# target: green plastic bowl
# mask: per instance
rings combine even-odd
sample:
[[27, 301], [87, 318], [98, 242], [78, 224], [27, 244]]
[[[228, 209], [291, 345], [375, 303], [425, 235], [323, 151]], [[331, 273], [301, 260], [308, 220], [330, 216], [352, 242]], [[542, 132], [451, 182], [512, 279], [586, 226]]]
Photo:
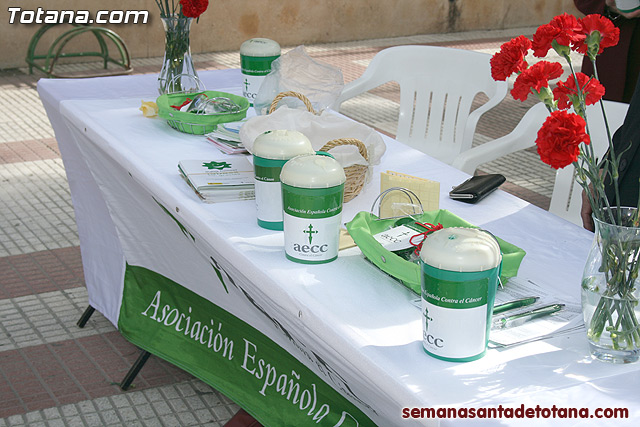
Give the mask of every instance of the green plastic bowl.
[[[211, 91], [202, 91], [204, 92], [187, 93], [164, 94], [158, 97], [156, 102], [158, 106], [158, 115], [168, 123], [172, 128], [185, 133], [201, 135], [211, 132], [215, 129], [218, 124], [243, 120], [250, 105], [248, 100], [244, 97], [223, 92]], [[204, 93], [208, 98], [223, 97], [228, 98], [240, 106], [240, 111], [235, 113], [206, 115], [187, 112], [182, 112], [171, 107], [173, 105], [182, 105], [187, 98], [192, 98], [200, 93]]]

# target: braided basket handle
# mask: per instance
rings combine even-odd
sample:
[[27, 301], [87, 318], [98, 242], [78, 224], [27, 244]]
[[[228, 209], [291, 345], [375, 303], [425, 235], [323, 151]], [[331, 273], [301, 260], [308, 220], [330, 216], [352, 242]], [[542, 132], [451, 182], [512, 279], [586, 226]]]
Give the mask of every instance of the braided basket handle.
[[369, 158], [367, 150], [365, 145], [360, 140], [353, 138], [344, 138], [332, 140], [326, 143], [320, 150], [327, 152], [333, 148], [344, 145], [354, 145], [357, 147], [360, 154], [367, 162], [369, 162]]
[[269, 110], [269, 114], [273, 113], [276, 109], [279, 101], [286, 97], [293, 97], [297, 98], [302, 101], [305, 105], [308, 111], [314, 114], [317, 114], [308, 98], [304, 95], [300, 93], [293, 91], [286, 91], [278, 94], [273, 100], [270, 106]]

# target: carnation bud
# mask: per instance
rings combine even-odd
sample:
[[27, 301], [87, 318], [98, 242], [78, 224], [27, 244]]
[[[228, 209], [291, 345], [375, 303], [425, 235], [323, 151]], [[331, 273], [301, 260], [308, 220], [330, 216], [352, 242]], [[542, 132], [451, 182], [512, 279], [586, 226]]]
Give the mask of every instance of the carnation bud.
[[538, 99], [546, 105], [549, 111], [553, 111], [557, 109], [557, 103], [554, 98], [552, 91], [549, 87], [542, 87], [539, 93], [537, 93]]
[[587, 53], [589, 57], [592, 61], [595, 60], [599, 52], [601, 39], [602, 39], [601, 35], [599, 31], [595, 31], [586, 36], [586, 42], [588, 47], [588, 51]]
[[581, 117], [586, 119], [586, 112], [584, 104], [577, 95], [573, 95], [572, 97], [570, 94], [569, 99], [571, 100], [573, 108], [576, 114], [580, 115]]
[[552, 46], [555, 51], [562, 57], [565, 58], [570, 64], [570, 56], [571, 50], [569, 46], [562, 45], [557, 42], [558, 41], [554, 39], [552, 42]]

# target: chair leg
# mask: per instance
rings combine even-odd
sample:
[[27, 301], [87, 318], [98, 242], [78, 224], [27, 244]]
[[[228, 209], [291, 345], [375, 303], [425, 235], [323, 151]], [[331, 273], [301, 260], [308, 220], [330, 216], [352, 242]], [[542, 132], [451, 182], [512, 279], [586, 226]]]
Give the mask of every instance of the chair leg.
[[134, 379], [142, 368], [152, 353], [142, 350], [138, 358], [125, 376], [120, 384], [120, 388], [125, 391], [129, 388]]
[[85, 310], [81, 317], [80, 318], [77, 323], [78, 328], [83, 328], [95, 310], [90, 304]]

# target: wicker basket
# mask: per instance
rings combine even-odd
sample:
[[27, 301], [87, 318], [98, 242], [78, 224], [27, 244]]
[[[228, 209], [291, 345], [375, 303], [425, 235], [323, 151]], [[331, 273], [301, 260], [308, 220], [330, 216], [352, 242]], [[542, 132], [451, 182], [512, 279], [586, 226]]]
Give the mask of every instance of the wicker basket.
[[314, 109], [311, 103], [308, 98], [304, 95], [294, 91], [286, 91], [278, 94], [273, 100], [271, 104], [268, 112], [269, 114], [273, 113], [276, 109], [278, 104], [283, 98], [288, 97], [293, 97], [297, 98], [303, 102], [309, 112], [317, 115], [318, 114]]
[[[346, 179], [344, 193], [344, 201], [345, 203], [351, 200], [357, 196], [363, 188], [368, 167], [368, 166], [355, 164], [344, 168]], [[344, 138], [340, 139], [336, 139], [328, 142], [319, 150], [321, 151], [328, 152], [332, 149], [338, 146], [348, 145], [352, 145], [356, 146], [361, 156], [369, 163], [369, 158], [366, 147], [360, 140], [353, 138]]]
[[[353, 165], [344, 168], [346, 178], [344, 194], [344, 203], [348, 202], [358, 195], [364, 186], [368, 166], [362, 165]], [[338, 146], [349, 145], [355, 145], [360, 154], [368, 163], [369, 159], [368, 153], [366, 147], [362, 141], [354, 138], [343, 138], [332, 140], [326, 143], [319, 151], [329, 152], [332, 149]], [[277, 95], [272, 102], [269, 109], [269, 114], [273, 113], [277, 107], [278, 103], [285, 97], [295, 97], [302, 101], [310, 113], [317, 114], [308, 98], [304, 95], [293, 91], [286, 91]]]

